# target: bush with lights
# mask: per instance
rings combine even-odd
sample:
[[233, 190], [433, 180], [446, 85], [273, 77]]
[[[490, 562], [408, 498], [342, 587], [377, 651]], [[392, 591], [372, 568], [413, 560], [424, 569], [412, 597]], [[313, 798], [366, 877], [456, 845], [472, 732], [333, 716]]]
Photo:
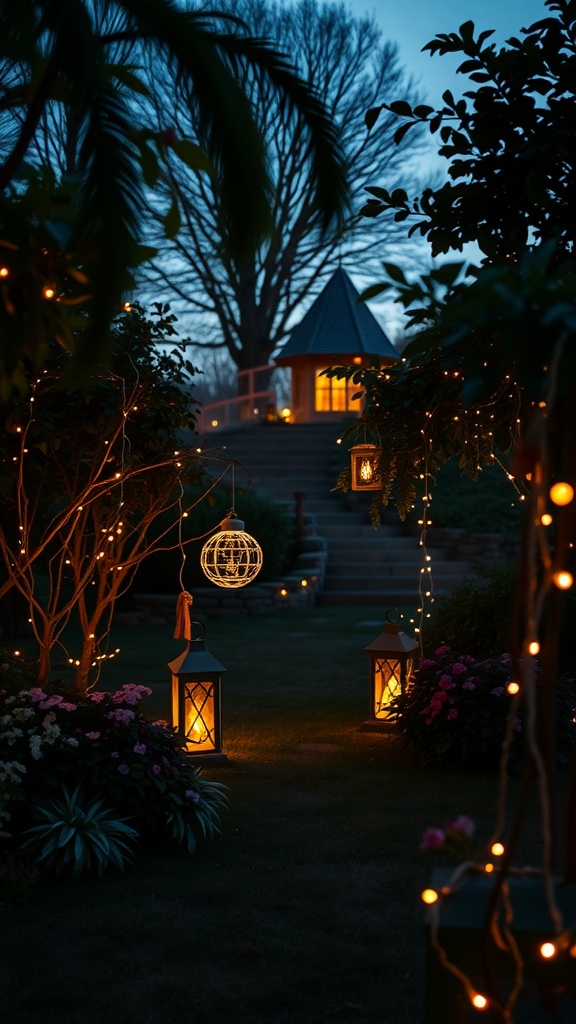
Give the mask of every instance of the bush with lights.
[[0, 764], [0, 863], [78, 875], [94, 871], [101, 874], [108, 866], [123, 868], [132, 861], [136, 847], [151, 843], [171, 845], [193, 853], [198, 843], [214, 836], [226, 801], [226, 789], [221, 783], [207, 780], [185, 755], [179, 738], [165, 722], [152, 722], [139, 708], [140, 701], [152, 692], [144, 686], [126, 685], [114, 694], [95, 690], [82, 695], [55, 685], [40, 687], [34, 683], [32, 668], [12, 660], [0, 663], [0, 746], [3, 755]]
[[[494, 769], [499, 764], [504, 741], [509, 730], [509, 740], [507, 744], [509, 770], [518, 770], [523, 746], [523, 712], [518, 700], [519, 686], [512, 677], [510, 654], [480, 659], [467, 654], [456, 654], [448, 645], [441, 645], [428, 657], [421, 660], [410, 681], [405, 697], [395, 701], [398, 724], [403, 738], [423, 764], [464, 765], [469, 767]], [[558, 758], [565, 762], [576, 739], [576, 726], [573, 720], [576, 703], [576, 682], [573, 678], [559, 686], [556, 709]]]

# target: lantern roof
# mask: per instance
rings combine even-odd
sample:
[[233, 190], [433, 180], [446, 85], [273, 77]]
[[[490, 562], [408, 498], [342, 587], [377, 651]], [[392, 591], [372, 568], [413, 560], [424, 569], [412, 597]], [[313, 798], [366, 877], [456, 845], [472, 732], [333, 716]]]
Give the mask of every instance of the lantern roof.
[[296, 327], [274, 361], [281, 363], [294, 356], [309, 355], [327, 355], [331, 356], [376, 355], [387, 359], [391, 362], [400, 359], [398, 352], [366, 304], [359, 301], [359, 293], [346, 272], [339, 266]]
[[383, 632], [364, 648], [367, 651], [395, 654], [409, 654], [418, 648], [419, 643], [399, 630], [397, 623], [386, 622], [384, 626]]
[[206, 648], [203, 639], [189, 641], [188, 648], [172, 661], [168, 663], [168, 667], [174, 675], [179, 675], [213, 673], [220, 673], [226, 670]]

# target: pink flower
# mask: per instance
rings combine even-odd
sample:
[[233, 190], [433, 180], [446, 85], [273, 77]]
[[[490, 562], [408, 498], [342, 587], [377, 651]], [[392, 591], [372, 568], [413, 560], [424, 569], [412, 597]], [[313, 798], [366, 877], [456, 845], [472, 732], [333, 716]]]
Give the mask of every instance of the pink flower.
[[459, 815], [457, 818], [451, 821], [446, 824], [446, 830], [456, 833], [464, 838], [471, 838], [475, 829], [475, 823], [471, 818], [465, 815]]
[[446, 645], [442, 645], [434, 651], [434, 655], [437, 657], [441, 657], [446, 654], [449, 653], [450, 648]]
[[147, 748], [146, 744], [142, 743], [137, 743], [134, 747], [133, 749], [135, 754], [141, 755], [145, 754], [147, 749]]
[[42, 709], [48, 709], [60, 705], [63, 701], [63, 696], [55, 694], [46, 698], [39, 706]]
[[33, 702], [41, 701], [46, 699], [47, 697], [46, 693], [42, 689], [38, 687], [34, 687], [29, 690], [28, 694]]
[[123, 775], [125, 775], [129, 774], [130, 770], [130, 769], [128, 765], [123, 763], [118, 766], [118, 772]]
[[70, 712], [76, 710], [77, 705], [69, 702], [62, 702], [59, 706], [60, 710]]
[[476, 689], [475, 683], [470, 679], [468, 679], [462, 684], [462, 688], [463, 690], [472, 691]]
[[459, 715], [458, 710], [453, 708], [454, 709], [449, 710], [448, 715], [449, 716], [447, 716], [449, 720], [453, 720], [459, 717]]
[[439, 681], [439, 686], [444, 690], [450, 689], [454, 688], [456, 684], [452, 680], [451, 676], [447, 675], [442, 675]]
[[88, 699], [97, 704], [102, 702], [105, 698], [106, 694], [103, 692], [95, 691], [88, 694]]
[[161, 773], [162, 769], [161, 765], [155, 763], [152, 767], [152, 771], [157, 775]]
[[194, 790], [187, 790], [185, 795], [188, 799], [192, 800], [193, 803], [198, 804], [200, 800], [200, 796], [198, 792]]
[[430, 851], [441, 849], [445, 842], [446, 837], [444, 831], [438, 828], [430, 827], [425, 830], [421, 838], [420, 849]]
[[131, 721], [135, 719], [135, 713], [129, 709], [119, 709], [108, 712], [107, 718], [124, 725], [129, 725]]
[[451, 671], [456, 675], [461, 675], [466, 672], [466, 666], [460, 662], [455, 662], [451, 667]]
[[90, 740], [96, 741], [100, 738], [101, 734], [99, 731], [92, 731], [86, 733], [86, 738]]
[[432, 667], [434, 667], [435, 663], [433, 660], [424, 658], [419, 661], [418, 668], [421, 669], [426, 669]]

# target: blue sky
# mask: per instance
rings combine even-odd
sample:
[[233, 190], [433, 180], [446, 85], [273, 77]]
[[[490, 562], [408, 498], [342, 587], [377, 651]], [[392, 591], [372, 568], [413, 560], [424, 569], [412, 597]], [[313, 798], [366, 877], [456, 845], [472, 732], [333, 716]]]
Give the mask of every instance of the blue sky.
[[398, 44], [400, 61], [416, 79], [432, 105], [440, 105], [442, 92], [448, 87], [455, 91], [461, 82], [466, 88], [466, 78], [454, 74], [459, 61], [450, 55], [430, 57], [429, 52], [421, 53], [421, 48], [437, 34], [456, 31], [463, 22], [471, 19], [479, 30], [495, 29], [493, 40], [500, 44], [513, 35], [520, 35], [520, 30], [550, 13], [542, 0], [347, 0], [348, 5], [355, 14], [360, 15], [373, 13], [386, 38]]

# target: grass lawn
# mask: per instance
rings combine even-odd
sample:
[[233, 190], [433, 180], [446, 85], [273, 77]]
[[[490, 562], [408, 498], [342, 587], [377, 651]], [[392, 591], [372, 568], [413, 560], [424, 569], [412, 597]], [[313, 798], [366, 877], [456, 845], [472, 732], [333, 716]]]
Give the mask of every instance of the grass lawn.
[[[429, 881], [431, 861], [418, 847], [423, 829], [464, 813], [475, 818], [479, 840], [488, 840], [496, 817], [497, 780], [493, 775], [420, 768], [396, 738], [359, 730], [368, 713], [368, 657], [363, 647], [382, 631], [382, 608], [283, 610], [267, 616], [208, 622], [206, 646], [227, 668], [223, 686], [223, 745], [230, 763], [205, 772], [229, 785], [230, 804], [221, 822], [221, 834], [190, 858], [178, 852], [146, 851], [125, 874], [110, 873], [96, 880], [43, 881], [23, 906], [0, 913], [0, 1002], [3, 1024], [304, 1024], [327, 1021], [378, 1024], [416, 1024], [424, 1020], [425, 938], [419, 892]], [[112, 638], [123, 653], [108, 666], [107, 683], [144, 682], [154, 690], [147, 709], [152, 716], [169, 717], [169, 674], [165, 664], [183, 648], [170, 625], [118, 628]], [[522, 856], [538, 864], [538, 818], [535, 801], [525, 829]]]

